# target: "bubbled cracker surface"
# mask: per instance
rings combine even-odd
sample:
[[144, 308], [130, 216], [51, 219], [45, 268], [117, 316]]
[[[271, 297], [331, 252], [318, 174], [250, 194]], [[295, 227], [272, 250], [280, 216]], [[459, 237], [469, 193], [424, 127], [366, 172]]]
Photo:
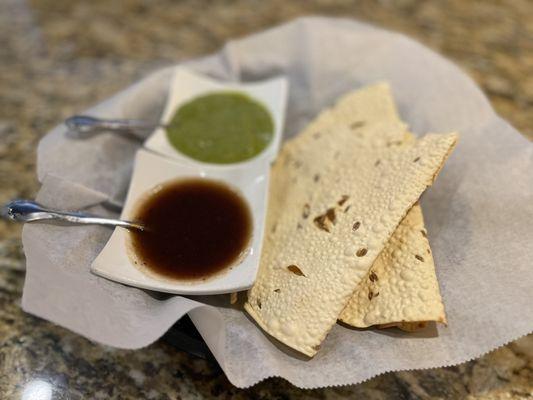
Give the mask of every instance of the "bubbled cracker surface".
[[[344, 125], [358, 134], [363, 132], [359, 128], [376, 123], [383, 122], [401, 122], [397, 112], [390, 87], [386, 82], [381, 82], [376, 84], [365, 87], [359, 90], [350, 92], [339, 98], [333, 107], [322, 111], [318, 117], [309, 125], [309, 130], [318, 131], [323, 128], [329, 129], [333, 126]], [[402, 139], [400, 131], [396, 131], [397, 139]]]
[[399, 225], [363, 280], [359, 284], [346, 307], [338, 318], [343, 322], [353, 326], [362, 328], [374, 325], [387, 325], [395, 323], [433, 321], [445, 322], [444, 306], [440, 294], [433, 260], [423, 220], [421, 208], [417, 203], [408, 213]]
[[[439, 299], [438, 303], [429, 304], [424, 307], [419, 305], [426, 312], [418, 313], [419, 319], [410, 319], [405, 316], [410, 310], [405, 310], [404, 315], [399, 319], [401, 312], [381, 312], [380, 317], [373, 320], [372, 315], [368, 315], [365, 323], [363, 318], [369, 311], [369, 307], [385, 307], [385, 303], [393, 302], [398, 307], [399, 298], [395, 303], [389, 288], [398, 289], [398, 285], [403, 288], [404, 282], [395, 280], [396, 285], [388, 283], [389, 275], [395, 279], [403, 271], [412, 268], [408, 259], [399, 260], [394, 257], [387, 258], [379, 256], [370, 270], [384, 269], [380, 283], [381, 289], [372, 291], [374, 275], [370, 279], [370, 271], [358, 286], [349, 302], [350, 308], [345, 308], [341, 320], [356, 327], [365, 327], [376, 325], [389, 327], [396, 326], [406, 330], [406, 323], [396, 323], [403, 320], [411, 322], [432, 321], [445, 321], [444, 308], [440, 300], [440, 294], [434, 270], [435, 266], [431, 257], [426, 260], [428, 268], [424, 277], [428, 282], [427, 286], [431, 288], [424, 296], [428, 298]], [[355, 134], [360, 136], [375, 132], [371, 132], [365, 127], [385, 121], [396, 123], [400, 122], [389, 84], [382, 82], [347, 94], [341, 97], [333, 107], [322, 112], [308, 129], [316, 132], [336, 126], [343, 125], [351, 129]], [[425, 230], [421, 208], [416, 204], [396, 229], [393, 238], [401, 231], [403, 236], [402, 241], [393, 241], [388, 243], [384, 251], [392, 254], [397, 247], [406, 247], [414, 251], [420, 248], [429, 249], [429, 243], [425, 237], [421, 239], [416, 235], [408, 235], [405, 233], [413, 229]], [[384, 137], [375, 136], [371, 138], [375, 143], [385, 145], [392, 143], [397, 144], [400, 140], [405, 144], [415, 140], [414, 136], [397, 129], [386, 133]], [[408, 299], [417, 298], [418, 285], [408, 284], [414, 292], [402, 293]], [[409, 324], [409, 330], [421, 327], [417, 324]], [[377, 293], [372, 302], [369, 298], [373, 296], [370, 292]], [[415, 227], [409, 224], [416, 221], [420, 222]], [[391, 319], [384, 318], [384, 315], [391, 315]], [[395, 271], [391, 271], [394, 265]], [[358, 310], [356, 316], [354, 310]]]
[[[355, 135], [352, 129], [342, 126], [317, 132], [314, 126], [284, 146], [273, 168], [266, 230], [260, 268], [255, 285], [249, 292], [245, 308], [264, 330], [285, 344], [309, 356], [314, 355], [349, 299], [357, 285], [364, 277], [399, 223], [432, 180], [455, 143], [456, 135], [430, 135], [406, 145], [400, 143], [388, 143], [385, 147], [381, 141], [407, 134], [402, 123], [383, 123], [365, 127], [366, 135]], [[353, 230], [354, 223], [359, 223], [358, 230]], [[375, 137], [380, 141], [368, 140]]]

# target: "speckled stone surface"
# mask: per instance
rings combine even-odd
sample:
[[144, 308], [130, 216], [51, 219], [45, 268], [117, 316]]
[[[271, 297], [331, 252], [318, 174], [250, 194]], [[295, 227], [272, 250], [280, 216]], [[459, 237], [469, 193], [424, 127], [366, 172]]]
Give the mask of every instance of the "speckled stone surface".
[[[351, 16], [408, 34], [452, 59], [471, 75], [489, 96], [497, 111], [529, 137], [533, 138], [533, 4], [531, 0], [486, 1], [461, 0], [441, 1], [404, 0], [358, 1], [305, 0], [243, 1], [140, 1], [2, 0], [0, 6], [0, 203], [15, 197], [33, 197], [38, 188], [35, 176], [35, 148], [40, 137], [64, 118], [104, 98], [156, 68], [216, 50], [227, 40], [306, 14]], [[139, 351], [124, 351], [96, 345], [66, 330], [22, 312], [19, 305], [24, 277], [24, 259], [20, 243], [20, 226], [0, 222], [0, 399], [7, 399], [130, 399], [192, 399], [215, 398], [256, 399], [332, 399], [345, 397], [367, 399], [518, 399], [533, 398], [533, 335], [525, 337], [478, 359], [458, 366], [431, 370], [385, 374], [356, 386], [302, 391], [279, 379], [270, 379], [246, 390], [234, 389], [215, 364], [191, 357], [161, 341]]]

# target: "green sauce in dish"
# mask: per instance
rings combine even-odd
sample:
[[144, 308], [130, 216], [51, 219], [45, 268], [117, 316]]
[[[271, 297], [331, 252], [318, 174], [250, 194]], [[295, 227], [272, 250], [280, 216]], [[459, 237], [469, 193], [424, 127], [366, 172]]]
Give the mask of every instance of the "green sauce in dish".
[[177, 150], [190, 157], [203, 162], [223, 164], [235, 163], [249, 159], [255, 156], [265, 149], [272, 139], [274, 131], [274, 125], [271, 115], [263, 105], [244, 94], [237, 92], [215, 92], [195, 98], [181, 106], [174, 115], [167, 128], [167, 136], [170, 142]]

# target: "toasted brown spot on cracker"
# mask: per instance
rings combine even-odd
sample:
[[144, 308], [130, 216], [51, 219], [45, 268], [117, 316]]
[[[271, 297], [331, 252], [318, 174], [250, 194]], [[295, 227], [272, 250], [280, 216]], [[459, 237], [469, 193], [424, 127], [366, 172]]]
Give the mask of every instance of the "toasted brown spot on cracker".
[[378, 281], [378, 276], [373, 272], [372, 271], [369, 277], [370, 281], [373, 282]]
[[402, 141], [400, 140], [396, 141], [387, 142], [386, 147], [389, 147], [393, 145], [401, 145], [402, 143]]
[[363, 121], [356, 121], [350, 124], [350, 126], [351, 129], [356, 129], [364, 126], [365, 124], [365, 122]]
[[336, 222], [336, 216], [335, 209], [333, 208], [331, 208], [327, 210], [326, 215], [327, 219], [333, 223], [334, 225]]
[[427, 238], [427, 234], [426, 231], [422, 230], [420, 231], [423, 237]]
[[308, 203], [306, 203], [303, 208], [302, 216], [304, 219], [308, 218], [308, 217], [310, 213], [310, 207]]
[[414, 162], [418, 162], [420, 159], [420, 157], [416, 157], [413, 161]]
[[374, 295], [372, 291], [369, 291], [368, 295], [368, 299], [371, 300], [372, 300], [372, 299]]
[[376, 159], [376, 163], [375, 161], [374, 166], [378, 166], [381, 162], [382, 161], [378, 159], [377, 161]]
[[368, 251], [366, 248], [363, 248], [359, 249], [356, 253], [356, 254], [358, 257], [362, 257], [366, 255]]
[[315, 174], [313, 178], [314, 182], [318, 182], [320, 180], [320, 176], [319, 174]]
[[347, 195], [343, 195], [339, 201], [336, 203], [340, 206], [342, 206], [349, 198], [349, 196]]
[[324, 215], [320, 215], [315, 218], [314, 219], [313, 221], [314, 223], [318, 228], [327, 232], [330, 232], [329, 228], [326, 223], [326, 220], [327, 218], [325, 214]]
[[348, 212], [349, 208], [350, 210], [351, 205], [349, 205], [344, 209], [344, 213]]
[[274, 292], [279, 293], [280, 293], [280, 289], [278, 288], [279, 289], [275, 289]]
[[299, 276], [304, 276], [305, 278], [305, 275], [298, 266], [297, 266], [293, 264], [291, 266], [290, 264], [287, 268], [289, 271]]
[[354, 231], [358, 230], [361, 224], [358, 220], [357, 222], [354, 223], [352, 227], [352, 231]]
[[423, 257], [419, 255], [415, 255], [415, 258], [420, 261], [423, 262], [424, 262], [424, 258]]
[[330, 232], [330, 225], [328, 224], [333, 224], [333, 226], [336, 222], [336, 213], [335, 208], [329, 208], [325, 213], [314, 218], [314, 220], [313, 220], [315, 224], [318, 228], [327, 232]]
[[261, 300], [258, 298], [256, 302], [258, 308], [261, 309], [262, 305]]

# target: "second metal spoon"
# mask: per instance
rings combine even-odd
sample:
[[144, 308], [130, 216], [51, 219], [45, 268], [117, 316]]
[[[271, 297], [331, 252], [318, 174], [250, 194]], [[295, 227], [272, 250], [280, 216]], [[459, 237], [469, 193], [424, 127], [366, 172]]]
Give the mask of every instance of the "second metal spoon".
[[90, 116], [80, 115], [75, 115], [65, 120], [65, 123], [69, 129], [81, 135], [90, 135], [105, 131], [112, 131], [124, 133], [143, 133], [151, 131], [159, 127], [166, 127], [165, 125], [144, 120], [126, 119], [103, 119]]
[[31, 200], [14, 200], [7, 204], [2, 209], [2, 216], [15, 221], [28, 223], [41, 221], [46, 222], [71, 225], [81, 225], [85, 224], [94, 225], [101, 225], [111, 227], [122, 227], [127, 229], [146, 230], [143, 225], [135, 222], [96, 216], [88, 213], [76, 212], [67, 212], [49, 209]]

